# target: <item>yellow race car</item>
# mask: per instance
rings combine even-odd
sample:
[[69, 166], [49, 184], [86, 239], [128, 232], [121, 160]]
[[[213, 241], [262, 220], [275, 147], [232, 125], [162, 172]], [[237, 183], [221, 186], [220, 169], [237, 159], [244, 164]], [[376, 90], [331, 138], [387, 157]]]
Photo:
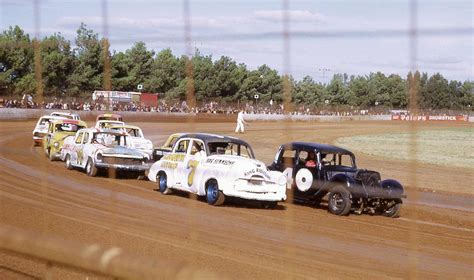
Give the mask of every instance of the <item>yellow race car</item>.
[[87, 128], [87, 125], [84, 121], [67, 119], [61, 120], [55, 120], [50, 122], [46, 136], [44, 136], [43, 141], [43, 146], [45, 154], [51, 161], [59, 159], [61, 155], [61, 151], [64, 141], [68, 137], [74, 137], [77, 131], [84, 128]]
[[175, 133], [171, 135], [170, 135], [167, 140], [163, 146], [154, 150], [153, 155], [153, 160], [156, 161], [160, 160], [164, 155], [171, 153], [173, 147], [178, 138], [182, 136], [185, 133]]

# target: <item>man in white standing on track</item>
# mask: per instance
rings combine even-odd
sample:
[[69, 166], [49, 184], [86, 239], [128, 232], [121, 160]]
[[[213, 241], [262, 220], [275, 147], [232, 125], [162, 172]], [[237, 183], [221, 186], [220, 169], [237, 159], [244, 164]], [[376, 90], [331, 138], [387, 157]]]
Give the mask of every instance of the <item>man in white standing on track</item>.
[[242, 110], [238, 113], [237, 120], [237, 125], [235, 131], [237, 133], [244, 133], [245, 129], [243, 125], [248, 123], [244, 120], [244, 111]]

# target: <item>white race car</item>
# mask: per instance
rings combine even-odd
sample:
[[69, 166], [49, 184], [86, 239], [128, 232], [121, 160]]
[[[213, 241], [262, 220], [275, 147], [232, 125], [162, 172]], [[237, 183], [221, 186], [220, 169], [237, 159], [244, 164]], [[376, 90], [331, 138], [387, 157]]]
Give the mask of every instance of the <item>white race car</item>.
[[45, 115], [45, 116], [40, 117], [33, 131], [33, 137], [34, 145], [40, 145], [42, 142], [44, 136], [48, 134], [48, 130], [50, 121], [57, 120], [62, 120], [66, 119], [66, 118], [58, 116]]
[[236, 138], [209, 134], [184, 134], [177, 141], [170, 154], [165, 155], [151, 166], [148, 175], [149, 181], [158, 182], [159, 191], [164, 194], [170, 193], [171, 189], [175, 189], [194, 193], [200, 196], [205, 196], [208, 203], [212, 205], [219, 205], [223, 204], [226, 196], [261, 201], [264, 207], [272, 208], [276, 207], [277, 202], [286, 200], [286, 178], [281, 172], [268, 170], [265, 164], [255, 159], [251, 147], [244, 141]]
[[129, 134], [131, 138], [132, 142], [132, 147], [136, 149], [140, 150], [146, 153], [152, 158], [153, 152], [153, 144], [150, 139], [146, 139], [140, 127], [131, 125], [113, 125], [109, 127], [109, 128], [113, 130], [116, 130], [125, 132]]
[[126, 133], [115, 130], [99, 130], [95, 128], [80, 129], [74, 137], [69, 137], [65, 139], [61, 153], [61, 159], [65, 161], [68, 169], [76, 168], [84, 169], [89, 176], [96, 176], [99, 169], [110, 169], [132, 171], [145, 173], [149, 167], [148, 162], [150, 158], [147, 154], [132, 148], [130, 136]]

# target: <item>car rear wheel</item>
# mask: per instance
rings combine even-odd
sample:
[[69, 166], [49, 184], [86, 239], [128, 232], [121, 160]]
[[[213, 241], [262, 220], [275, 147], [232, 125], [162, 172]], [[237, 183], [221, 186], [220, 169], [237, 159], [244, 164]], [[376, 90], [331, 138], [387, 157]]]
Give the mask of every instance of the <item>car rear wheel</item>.
[[67, 169], [72, 170], [73, 168], [70, 155], [68, 154], [66, 155], [65, 164]]
[[340, 185], [333, 187], [333, 189], [329, 192], [328, 201], [328, 211], [333, 214], [342, 216], [347, 215], [349, 214], [351, 207], [352, 202], [351, 200], [350, 193], [347, 189]]
[[382, 215], [388, 217], [395, 218], [399, 217], [401, 209], [401, 203], [396, 203], [390, 206], [389, 206], [383, 210]]
[[225, 200], [225, 197], [223, 193], [219, 189], [217, 181], [213, 180], [209, 180], [207, 184], [206, 193], [206, 199], [209, 205], [218, 206], [223, 204]]
[[169, 194], [171, 193], [171, 189], [168, 188], [167, 181], [167, 176], [165, 173], [161, 172], [157, 175], [157, 177], [156, 181], [158, 182], [158, 190], [159, 190], [161, 194]]
[[54, 159], [54, 154], [52, 153], [50, 149], [48, 149], [49, 153], [48, 151], [48, 157], [50, 161], [54, 161], [55, 157]]
[[89, 158], [86, 165], [86, 172], [88, 176], [95, 177], [97, 175], [98, 171], [97, 167], [96, 167], [91, 158]]

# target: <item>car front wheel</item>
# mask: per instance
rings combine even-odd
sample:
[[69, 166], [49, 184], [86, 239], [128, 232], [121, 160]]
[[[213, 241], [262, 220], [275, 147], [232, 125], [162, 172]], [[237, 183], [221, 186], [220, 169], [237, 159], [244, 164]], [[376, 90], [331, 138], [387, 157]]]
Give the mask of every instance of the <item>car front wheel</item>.
[[98, 171], [97, 167], [96, 167], [91, 158], [89, 158], [86, 165], [86, 172], [88, 176], [95, 177], [97, 175]]
[[161, 194], [169, 194], [171, 193], [171, 189], [168, 188], [167, 181], [167, 177], [165, 173], [161, 172], [157, 175], [158, 188], [159, 186], [158, 190], [159, 190]]
[[347, 215], [349, 214], [351, 207], [352, 202], [351, 200], [350, 193], [347, 189], [340, 185], [333, 187], [333, 189], [329, 192], [328, 201], [328, 211], [333, 214], [342, 216]]
[[73, 168], [70, 155], [68, 154], [66, 155], [65, 164], [67, 169], [72, 170]]
[[211, 180], [207, 183], [206, 194], [206, 199], [209, 205], [218, 206], [223, 204], [225, 200], [225, 197], [223, 193], [219, 189], [217, 181], [213, 180]]
[[382, 215], [387, 217], [396, 218], [400, 216], [401, 207], [401, 203], [396, 203], [390, 206], [389, 206], [383, 210]]

